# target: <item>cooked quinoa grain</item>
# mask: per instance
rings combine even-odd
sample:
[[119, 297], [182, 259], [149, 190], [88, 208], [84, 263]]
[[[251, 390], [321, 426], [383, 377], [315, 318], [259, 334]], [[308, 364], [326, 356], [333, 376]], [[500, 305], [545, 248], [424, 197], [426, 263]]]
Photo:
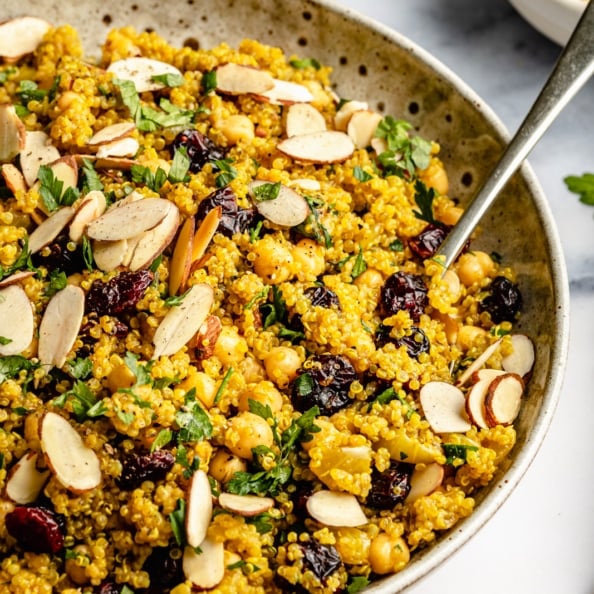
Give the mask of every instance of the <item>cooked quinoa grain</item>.
[[[331, 69], [252, 40], [206, 49], [176, 48], [156, 34], [127, 27], [109, 32], [97, 64], [85, 59], [77, 32], [68, 25], [49, 29], [34, 52], [0, 66], [0, 107], [5, 128], [0, 156], [0, 593], [189, 593], [195, 589], [223, 593], [339, 592], [406, 569], [417, 553], [474, 511], [476, 492], [490, 483], [515, 443], [513, 406], [530, 374], [509, 355], [528, 347], [512, 333], [523, 304], [512, 267], [484, 251], [467, 251], [445, 274], [434, 252], [462, 211], [448, 196], [447, 164], [440, 161], [438, 145], [417, 136], [399, 116], [375, 117], [373, 130], [347, 133], [344, 105], [331, 90]], [[306, 104], [318, 128], [287, 137], [287, 119], [299, 117], [298, 104]], [[338, 519], [332, 506], [336, 500], [353, 510]]]

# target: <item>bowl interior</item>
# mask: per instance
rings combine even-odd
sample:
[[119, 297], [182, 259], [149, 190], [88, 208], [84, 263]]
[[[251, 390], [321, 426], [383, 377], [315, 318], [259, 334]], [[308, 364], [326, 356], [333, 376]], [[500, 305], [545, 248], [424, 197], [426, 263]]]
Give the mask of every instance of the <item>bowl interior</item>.
[[[37, 0], [4, 0], [0, 13], [1, 19], [22, 14], [41, 16], [56, 24], [70, 23], [78, 29], [89, 55], [94, 57], [109, 28], [133, 24], [138, 30], [153, 29], [177, 46], [191, 40], [206, 48], [224, 41], [233, 46], [246, 36], [265, 43], [281, 47], [288, 54], [314, 58], [334, 68], [335, 90], [340, 97], [367, 100], [375, 110], [411, 121], [423, 136], [439, 141], [451, 184], [451, 196], [465, 204], [494, 165], [507, 136], [501, 125], [477, 96], [431, 56], [395, 32], [327, 2], [267, 0], [240, 2], [233, 0], [174, 0], [142, 4], [132, 0], [80, 0], [74, 3], [46, 2], [41, 12]], [[526, 306], [518, 330], [530, 335], [537, 345], [537, 360], [524, 405], [517, 424], [518, 442], [508, 463], [491, 486], [478, 496], [481, 502], [474, 514], [414, 561], [406, 570], [369, 588], [374, 592], [395, 592], [417, 580], [460, 546], [495, 512], [526, 470], [548, 428], [558, 393], [566, 349], [568, 300], [564, 267], [554, 224], [542, 193], [527, 167], [513, 179], [485, 218], [480, 237], [474, 245], [490, 252], [497, 252], [517, 269]]]

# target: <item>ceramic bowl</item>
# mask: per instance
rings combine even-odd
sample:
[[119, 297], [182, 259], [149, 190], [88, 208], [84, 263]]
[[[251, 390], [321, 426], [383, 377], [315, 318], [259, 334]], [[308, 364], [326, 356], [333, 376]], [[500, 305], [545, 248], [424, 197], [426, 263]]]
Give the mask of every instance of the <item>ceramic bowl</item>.
[[[191, 39], [205, 48], [225, 41], [234, 46], [245, 36], [281, 47], [286, 53], [315, 58], [333, 67], [336, 90], [343, 97], [366, 99], [374, 109], [410, 120], [423, 136], [439, 141], [451, 183], [451, 195], [464, 204], [472, 196], [497, 159], [509, 136], [493, 112], [466, 84], [433, 57], [404, 36], [332, 2], [317, 0], [268, 0], [248, 1], [226, 0], [169, 0], [165, 2], [129, 0], [44, 1], [42, 9], [38, 0], [2, 0], [0, 19], [23, 14], [42, 16], [56, 24], [71, 23], [79, 30], [89, 55], [98, 55], [98, 48], [110, 28], [132, 24], [138, 29], [153, 29], [177, 46]], [[526, 166], [514, 177], [485, 218], [477, 248], [498, 252], [515, 265], [526, 305], [518, 329], [534, 338], [538, 357], [517, 424], [518, 442], [511, 455], [490, 486], [479, 494], [475, 512], [427, 549], [417, 554], [404, 571], [371, 585], [366, 592], [385, 594], [399, 592], [426, 574], [451, 555], [487, 522], [517, 485], [537, 451], [550, 423], [560, 389], [566, 354], [568, 330], [568, 288], [560, 244], [549, 207], [531, 170]]]

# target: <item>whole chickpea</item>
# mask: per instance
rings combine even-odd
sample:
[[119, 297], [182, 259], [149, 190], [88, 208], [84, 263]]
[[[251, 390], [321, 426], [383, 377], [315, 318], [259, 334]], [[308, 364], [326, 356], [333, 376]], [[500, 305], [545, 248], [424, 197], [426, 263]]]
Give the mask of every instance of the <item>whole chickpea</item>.
[[293, 348], [284, 346], [279, 346], [271, 349], [264, 359], [264, 367], [269, 378], [279, 387], [286, 387], [297, 375], [298, 370], [301, 365], [301, 358]]
[[209, 408], [213, 405], [215, 396], [217, 391], [217, 385], [214, 379], [204, 372], [200, 371], [192, 371], [179, 385], [180, 388], [187, 392], [191, 390], [192, 388], [195, 389], [196, 395], [203, 405]]
[[265, 380], [256, 384], [248, 386], [241, 394], [239, 398], [238, 407], [240, 411], [249, 411], [249, 401], [253, 400], [265, 405], [269, 406], [273, 413], [280, 411], [283, 405], [283, 398], [279, 391], [271, 381]]
[[446, 225], [452, 226], [456, 224], [464, 212], [463, 208], [456, 206], [450, 206], [444, 210], [439, 217], [439, 220]]
[[319, 243], [314, 240], [305, 238], [299, 241], [294, 247], [292, 251], [297, 278], [301, 281], [314, 281], [320, 275], [324, 273], [325, 269], [325, 250]]
[[254, 259], [253, 263], [256, 274], [269, 283], [276, 284], [284, 282], [288, 280], [292, 277], [294, 260], [291, 245], [272, 235], [267, 235], [254, 244], [253, 251]]
[[447, 195], [449, 190], [449, 182], [446, 170], [442, 162], [438, 159], [434, 157], [431, 160], [429, 167], [418, 174], [420, 178], [425, 184], [427, 186], [436, 190], [440, 195]]
[[488, 276], [493, 272], [495, 265], [492, 259], [486, 252], [478, 251], [473, 251], [461, 255], [456, 266], [459, 279], [467, 287], [475, 283], [478, 283]]
[[476, 326], [468, 325], [463, 325], [458, 330], [456, 341], [456, 344], [461, 350], [466, 351], [473, 347], [477, 342], [487, 334], [486, 330]]
[[241, 114], [230, 115], [230, 116], [224, 120], [218, 122], [218, 126], [221, 132], [226, 138], [230, 145], [234, 145], [243, 140], [248, 142], [254, 139], [255, 133], [254, 123], [250, 120], [248, 116]]
[[374, 572], [380, 575], [395, 573], [403, 569], [410, 559], [410, 551], [408, 546], [402, 537], [395, 537], [385, 532], [381, 532], [372, 540], [369, 551], [369, 562], [371, 567]]
[[126, 389], [132, 387], [136, 381], [136, 377], [127, 365], [123, 363], [116, 364], [111, 371], [107, 379], [107, 383], [109, 388], [112, 392], [116, 392], [121, 389]]
[[364, 271], [355, 279], [354, 284], [360, 288], [365, 287], [369, 289], [378, 289], [382, 287], [384, 283], [384, 278], [380, 272], [372, 268], [369, 268]]
[[216, 480], [223, 484], [229, 481], [236, 472], [243, 472], [247, 470], [247, 464], [245, 460], [231, 453], [226, 448], [222, 448], [217, 450], [211, 459], [209, 465], [209, 474]]
[[254, 357], [248, 356], [241, 361], [239, 365], [239, 369], [246, 383], [255, 383], [266, 379], [266, 373], [262, 364], [256, 359]]
[[66, 573], [74, 583], [81, 586], [87, 584], [90, 580], [86, 573], [85, 567], [87, 566], [90, 555], [90, 551], [88, 546], [83, 544], [78, 544], [72, 550], [76, 555], [67, 557], [64, 567]]
[[223, 326], [220, 334], [215, 344], [214, 350], [214, 354], [223, 365], [232, 366], [236, 365], [243, 360], [248, 350], [248, 346], [244, 337], [240, 336], [238, 331], [235, 327], [227, 326]]
[[224, 444], [232, 453], [244, 459], [251, 460], [253, 456], [252, 449], [258, 446], [263, 445], [269, 447], [273, 445], [273, 434], [270, 426], [265, 419], [253, 413], [244, 411], [229, 420], [227, 428], [224, 435]]

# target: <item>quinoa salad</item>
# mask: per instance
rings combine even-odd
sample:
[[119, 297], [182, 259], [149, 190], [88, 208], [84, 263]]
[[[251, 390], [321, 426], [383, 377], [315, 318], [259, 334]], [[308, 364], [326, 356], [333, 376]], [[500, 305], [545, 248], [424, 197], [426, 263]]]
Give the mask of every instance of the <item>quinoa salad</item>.
[[468, 246], [448, 271], [434, 254], [463, 211], [448, 193], [448, 164], [440, 161], [438, 144], [420, 136], [402, 116], [373, 109], [373, 97], [342, 97], [332, 83], [331, 70], [312, 56], [295, 56], [253, 40], [208, 48], [173, 46], [158, 34], [127, 27], [109, 31], [95, 61], [85, 58], [78, 32], [70, 25], [52, 25], [37, 17], [20, 17], [0, 23], [0, 594], [265, 593], [353, 593], [414, 563], [415, 555], [473, 512], [476, 494], [490, 483], [516, 442], [514, 426], [534, 362], [533, 340], [513, 329], [524, 305], [512, 263], [504, 257]]

